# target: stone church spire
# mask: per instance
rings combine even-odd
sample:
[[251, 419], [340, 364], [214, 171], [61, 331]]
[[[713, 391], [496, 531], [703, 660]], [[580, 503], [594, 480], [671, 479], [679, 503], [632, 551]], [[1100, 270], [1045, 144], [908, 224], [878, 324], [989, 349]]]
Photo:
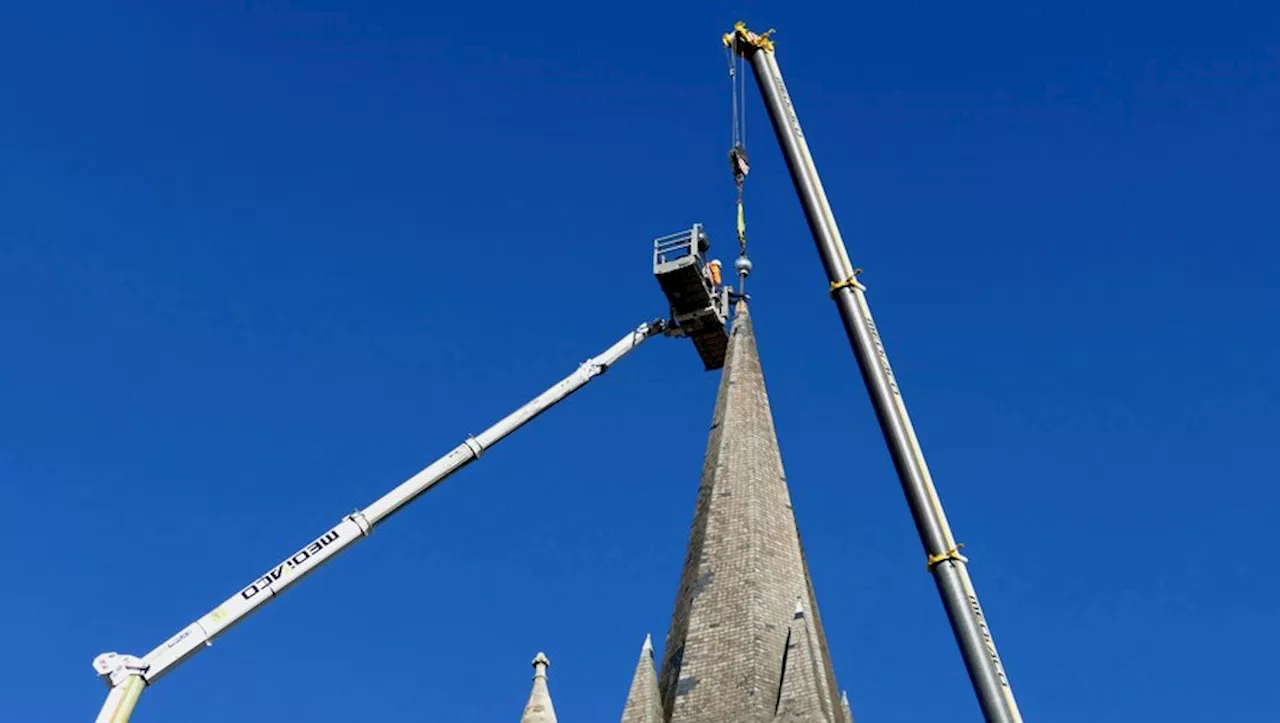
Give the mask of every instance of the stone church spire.
[[635, 671], [622, 717], [620, 723], [664, 723], [664, 719], [653, 657], [652, 639], [647, 635]]
[[843, 719], [834, 676], [788, 492], [750, 315], [744, 301], [737, 304], [711, 428], [685, 563], [662, 660], [660, 691], [667, 723], [771, 723], [780, 712], [799, 711], [799, 715], [782, 719], [834, 723]]
[[544, 653], [539, 652], [532, 662], [535, 671], [532, 689], [521, 719], [521, 723], [558, 723], [547, 684], [547, 676], [546, 672], [550, 662]]

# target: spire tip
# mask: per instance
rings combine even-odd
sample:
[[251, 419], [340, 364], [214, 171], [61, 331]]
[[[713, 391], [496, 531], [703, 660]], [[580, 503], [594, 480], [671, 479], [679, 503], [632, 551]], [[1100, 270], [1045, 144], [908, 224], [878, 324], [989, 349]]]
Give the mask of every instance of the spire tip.
[[532, 665], [534, 668], [537, 675], [545, 675], [546, 670], [550, 664], [548, 657], [543, 652], [539, 652], [532, 661]]

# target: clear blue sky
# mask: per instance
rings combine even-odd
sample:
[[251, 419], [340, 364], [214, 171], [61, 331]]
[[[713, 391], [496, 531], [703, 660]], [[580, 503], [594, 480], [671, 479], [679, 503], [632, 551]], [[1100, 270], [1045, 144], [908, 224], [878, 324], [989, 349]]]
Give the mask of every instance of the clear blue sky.
[[[731, 258], [728, 89], [719, 35], [738, 19], [778, 28], [780, 61], [952, 518], [1028, 721], [1253, 721], [1280, 716], [1274, 651], [1280, 646], [1280, 588], [1266, 567], [1276, 509], [1275, 433], [1280, 424], [1280, 250], [1280, 50], [1275, 7], [1217, 3], [928, 5], [664, 3], [558, 8], [537, 4], [329, 3], [7, 3], [0, 20], [0, 488], [3, 492], [0, 699], [14, 723], [90, 720], [105, 693], [89, 663], [105, 649], [143, 654], [307, 541], [545, 387], [664, 306], [649, 266], [649, 239], [701, 220]], [[673, 603], [717, 381], [684, 343], [656, 341], [398, 517], [147, 692], [137, 721], [517, 721], [528, 690], [531, 657], [545, 649], [561, 721], [616, 720], [644, 634], [662, 639]], [[839, 678], [865, 722], [980, 719], [789, 181], [754, 91], [748, 100], [754, 315], [786, 464]]]

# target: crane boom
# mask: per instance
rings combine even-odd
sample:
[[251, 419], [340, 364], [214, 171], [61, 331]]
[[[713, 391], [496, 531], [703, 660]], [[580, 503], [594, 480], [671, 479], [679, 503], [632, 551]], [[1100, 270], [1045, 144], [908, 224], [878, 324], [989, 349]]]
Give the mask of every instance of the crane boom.
[[96, 723], [127, 723], [144, 687], [162, 677], [287, 588], [356, 541], [369, 534], [374, 527], [443, 480], [480, 457], [483, 452], [592, 380], [645, 340], [667, 330], [667, 322], [660, 319], [640, 325], [602, 353], [584, 362], [571, 374], [478, 435], [472, 437], [365, 508], [346, 517], [292, 555], [272, 567], [228, 599], [141, 658], [106, 652], [94, 660], [94, 667], [111, 688]]
[[901, 393], [873, 318], [861, 283], [849, 257], [777, 63], [769, 33], [755, 34], [740, 23], [723, 38], [726, 45], [749, 61], [830, 282], [830, 291], [839, 311], [921, 539], [937, 587], [986, 720], [991, 723], [1021, 723], [1021, 716], [962, 555], [949, 527]]

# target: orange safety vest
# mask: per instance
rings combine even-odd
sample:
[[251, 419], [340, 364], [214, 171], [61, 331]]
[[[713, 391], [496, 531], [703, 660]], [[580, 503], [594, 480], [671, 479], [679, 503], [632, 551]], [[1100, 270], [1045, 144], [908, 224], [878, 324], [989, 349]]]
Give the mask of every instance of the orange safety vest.
[[712, 282], [716, 285], [721, 284], [721, 265], [719, 261], [711, 261], [708, 265], [711, 275]]

